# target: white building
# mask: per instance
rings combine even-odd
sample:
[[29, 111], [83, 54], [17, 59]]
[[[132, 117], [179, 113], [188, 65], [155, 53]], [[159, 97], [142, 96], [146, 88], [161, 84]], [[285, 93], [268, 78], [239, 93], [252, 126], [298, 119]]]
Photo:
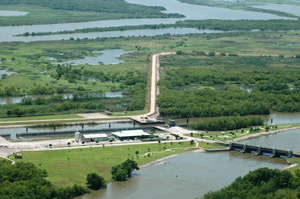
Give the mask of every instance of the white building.
[[123, 131], [112, 133], [113, 136], [118, 139], [121, 140], [135, 139], [140, 138], [147, 138], [151, 136], [150, 134], [145, 132], [142, 130], [129, 130], [127, 131]]
[[109, 139], [107, 135], [108, 134], [83, 134], [81, 138], [81, 141], [88, 142], [104, 141], [108, 141]]

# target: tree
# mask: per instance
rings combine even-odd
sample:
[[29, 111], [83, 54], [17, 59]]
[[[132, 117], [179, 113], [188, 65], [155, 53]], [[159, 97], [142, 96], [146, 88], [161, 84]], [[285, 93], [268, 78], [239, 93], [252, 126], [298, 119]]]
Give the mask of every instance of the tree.
[[95, 190], [97, 190], [101, 188], [106, 188], [107, 185], [103, 177], [100, 176], [96, 173], [89, 173], [91, 174], [87, 174], [87, 181], [86, 183], [89, 188]]
[[113, 177], [114, 180], [119, 181], [124, 181], [126, 180], [126, 176], [130, 178], [131, 176], [132, 171], [136, 169], [139, 170], [139, 167], [138, 167], [136, 162], [132, 160], [128, 159], [127, 160], [119, 165], [112, 167], [112, 169], [111, 173]]
[[194, 145], [195, 140], [194, 142], [194, 140], [190, 140], [190, 145]]

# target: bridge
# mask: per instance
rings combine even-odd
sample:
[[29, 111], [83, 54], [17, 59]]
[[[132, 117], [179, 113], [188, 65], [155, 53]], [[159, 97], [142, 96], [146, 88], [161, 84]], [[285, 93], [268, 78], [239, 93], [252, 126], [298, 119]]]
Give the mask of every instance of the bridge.
[[300, 154], [298, 153], [293, 153], [293, 151], [289, 150], [285, 150], [273, 148], [264, 147], [260, 146], [249, 145], [245, 143], [246, 144], [236, 143], [230, 143], [229, 145], [229, 149], [227, 150], [232, 150], [241, 152], [242, 153], [251, 153], [257, 155], [265, 155], [269, 156], [273, 158], [274, 157], [288, 158], [295, 157], [300, 157]]

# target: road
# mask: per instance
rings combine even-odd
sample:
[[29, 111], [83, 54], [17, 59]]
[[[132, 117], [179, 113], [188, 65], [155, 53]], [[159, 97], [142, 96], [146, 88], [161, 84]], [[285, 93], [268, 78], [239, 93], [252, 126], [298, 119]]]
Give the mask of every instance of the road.
[[148, 116], [153, 115], [155, 112], [156, 114], [156, 98], [159, 92], [159, 90], [157, 84], [158, 81], [160, 76], [159, 71], [160, 69], [159, 56], [167, 55], [176, 54], [175, 52], [163, 52], [165, 53], [161, 53], [152, 55], [152, 61], [151, 84], [151, 88], [150, 105], [150, 112], [144, 115]]

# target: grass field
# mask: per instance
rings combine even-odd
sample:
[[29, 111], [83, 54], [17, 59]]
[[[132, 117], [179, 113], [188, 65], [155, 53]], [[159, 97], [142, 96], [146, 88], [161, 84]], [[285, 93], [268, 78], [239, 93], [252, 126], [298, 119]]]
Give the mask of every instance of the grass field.
[[[34, 163], [39, 169], [45, 169], [48, 173], [48, 179], [54, 184], [58, 186], [67, 186], [75, 184], [85, 185], [86, 174], [93, 172], [97, 172], [108, 181], [111, 181], [111, 167], [119, 164], [129, 158], [136, 155], [136, 151], [139, 151], [139, 155], [142, 155], [150, 151], [151, 153], [150, 157], [146, 156], [133, 159], [137, 161], [139, 166], [146, 164], [160, 158], [170, 155], [185, 152], [185, 147], [191, 147], [190, 142], [181, 142], [181, 144], [177, 143], [159, 144], [158, 143], [141, 145], [121, 146], [102, 146], [95, 148], [74, 149], [43, 151], [22, 152], [23, 156], [23, 160], [15, 160], [18, 161], [28, 161]], [[171, 148], [176, 148], [175, 151], [161, 152]]]

